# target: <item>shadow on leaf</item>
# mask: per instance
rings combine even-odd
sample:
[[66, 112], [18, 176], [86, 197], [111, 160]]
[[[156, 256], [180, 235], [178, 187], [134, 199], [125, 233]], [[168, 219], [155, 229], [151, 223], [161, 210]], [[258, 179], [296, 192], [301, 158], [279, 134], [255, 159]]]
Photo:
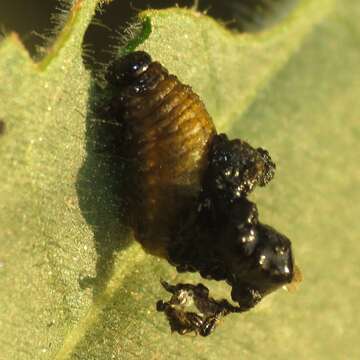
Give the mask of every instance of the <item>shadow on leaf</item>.
[[113, 272], [114, 260], [116, 253], [126, 248], [130, 244], [131, 239], [125, 217], [124, 187], [126, 174], [126, 166], [120, 155], [121, 131], [119, 124], [110, 123], [99, 118], [99, 99], [103, 98], [102, 90], [94, 81], [89, 90], [89, 107], [86, 119], [86, 158], [78, 174], [76, 185], [81, 212], [87, 222], [92, 228], [94, 235], [95, 246], [98, 257], [96, 267], [96, 278], [84, 277], [78, 280], [82, 288], [93, 287], [94, 297], [101, 294]]

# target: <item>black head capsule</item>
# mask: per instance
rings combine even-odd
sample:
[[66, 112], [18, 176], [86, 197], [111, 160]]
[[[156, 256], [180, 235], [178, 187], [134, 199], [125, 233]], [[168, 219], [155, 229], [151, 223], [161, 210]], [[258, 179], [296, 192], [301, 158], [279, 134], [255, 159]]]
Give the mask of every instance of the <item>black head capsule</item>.
[[[151, 59], [150, 55], [142, 51], [136, 51], [110, 64], [105, 78], [108, 82], [106, 99], [101, 116], [114, 122], [119, 122], [124, 130], [122, 157], [133, 160], [129, 177], [131, 185], [128, 192], [129, 222], [133, 229], [135, 237], [148, 253], [165, 258], [180, 271], [197, 271], [205, 278], [228, 282], [232, 287], [231, 297], [238, 305], [232, 305], [226, 300], [216, 300], [210, 297], [208, 289], [201, 285], [180, 284], [163, 286], [173, 295], [169, 302], [159, 301], [157, 309], [166, 314], [172, 330], [182, 334], [193, 331], [205, 337], [212, 332], [222, 317], [232, 312], [246, 311], [260, 301], [263, 296], [292, 281], [295, 273], [290, 241], [270, 226], [260, 223], [257, 206], [246, 198], [257, 185], [264, 186], [274, 177], [275, 165], [267, 151], [261, 148], [254, 148], [246, 142], [239, 139], [230, 140], [224, 133], [217, 136], [215, 126], [203, 103], [188, 85], [182, 84], [176, 76], [172, 75], [159, 63]], [[182, 300], [191, 298], [199, 312], [191, 312]]]
[[128, 54], [126, 57], [114, 60], [108, 67], [106, 75], [106, 81], [113, 86], [118, 87], [125, 86], [132, 83], [138, 79], [142, 74], [146, 72], [148, 68], [152, 61], [150, 55], [145, 52], [139, 51]]

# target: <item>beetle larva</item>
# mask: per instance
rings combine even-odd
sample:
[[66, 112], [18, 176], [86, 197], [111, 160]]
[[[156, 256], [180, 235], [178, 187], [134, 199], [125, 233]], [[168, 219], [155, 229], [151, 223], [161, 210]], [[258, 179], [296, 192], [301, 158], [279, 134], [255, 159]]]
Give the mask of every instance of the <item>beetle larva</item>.
[[[111, 91], [111, 99], [107, 107], [108, 114], [124, 126], [125, 157], [132, 159], [133, 166], [130, 216], [136, 238], [148, 252], [165, 258], [180, 271], [197, 271], [205, 278], [227, 281], [232, 287], [231, 299], [240, 305], [235, 307], [225, 300], [217, 301], [208, 296], [208, 289], [202, 285], [180, 284], [173, 286], [163, 282], [164, 288], [173, 294], [170, 301], [158, 303], [158, 310], [166, 313], [174, 331], [181, 333], [193, 331], [205, 336], [211, 333], [220, 318], [231, 312], [243, 312], [254, 306], [267, 294], [282, 286], [289, 284], [298, 277], [289, 240], [271, 227], [260, 222], [256, 205], [248, 200], [247, 196], [257, 185], [264, 186], [274, 177], [275, 166], [266, 150], [252, 147], [246, 142], [239, 139], [229, 140], [225, 134], [217, 134], [215, 127], [203, 103], [190, 87], [181, 83], [176, 76], [172, 75], [158, 62], [153, 62], [146, 52], [137, 51], [113, 62], [108, 68], [106, 77]], [[189, 296], [195, 299], [200, 315], [184, 310]]]
[[215, 128], [202, 102], [189, 86], [184, 85], [173, 75], [169, 75], [166, 69], [157, 62], [152, 62], [148, 53], [136, 52], [113, 64], [107, 77], [113, 86], [119, 86], [120, 90], [116, 96], [116, 106], [122, 107], [118, 113], [125, 126], [130, 139], [126, 156], [133, 159], [136, 164], [133, 176], [135, 183], [131, 209], [132, 223], [136, 237], [149, 253], [166, 256], [165, 248], [170, 236], [170, 231], [179, 219], [179, 210], [188, 207], [190, 202], [199, 192], [203, 173], [207, 165], [207, 154], [211, 140], [215, 134]]

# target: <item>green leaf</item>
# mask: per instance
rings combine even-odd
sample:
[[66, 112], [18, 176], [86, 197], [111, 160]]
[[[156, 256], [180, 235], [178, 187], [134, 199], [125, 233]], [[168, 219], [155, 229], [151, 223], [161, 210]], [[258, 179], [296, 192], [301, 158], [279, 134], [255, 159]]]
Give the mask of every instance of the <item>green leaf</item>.
[[[0, 117], [7, 125], [0, 139], [0, 294], [1, 356], [5, 359], [216, 359], [225, 357], [250, 359], [325, 358], [360, 358], [357, 343], [360, 319], [358, 315], [359, 269], [359, 193], [360, 79], [358, 71], [360, 26], [354, 19], [360, 18], [360, 10], [355, 0], [349, 0], [346, 5], [334, 0], [304, 0], [288, 18], [270, 30], [257, 34], [232, 34], [206, 16], [184, 9], [143, 12], [139, 20], [146, 25], [137, 29], [121, 50], [126, 52], [135, 47], [144, 49], [200, 94], [219, 129], [268, 149], [278, 164], [277, 177], [270, 185], [254, 194], [263, 221], [278, 228], [292, 239], [297, 261], [303, 269], [305, 280], [299, 291], [292, 296], [280, 291], [264, 300], [257, 308], [246, 314], [229, 316], [209, 338], [171, 335], [166, 318], [155, 311], [155, 301], [168, 296], [160, 289], [159, 278], [196, 282], [201, 279], [196, 275], [179, 275], [164, 261], [148, 255], [134, 242], [121, 220], [121, 200], [117, 196], [119, 164], [96, 151], [99, 140], [91, 108], [96, 100], [89, 73], [83, 67], [81, 46], [84, 33], [94, 12], [96, 1], [75, 1], [60, 35], [45, 59], [35, 65], [13, 35], [0, 42]], [[213, 296], [229, 296], [229, 287], [211, 281]]]

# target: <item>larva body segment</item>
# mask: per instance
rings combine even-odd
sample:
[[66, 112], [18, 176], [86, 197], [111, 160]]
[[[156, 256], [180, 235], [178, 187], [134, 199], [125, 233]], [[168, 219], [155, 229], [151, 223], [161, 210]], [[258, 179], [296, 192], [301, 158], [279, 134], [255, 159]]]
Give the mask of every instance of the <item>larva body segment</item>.
[[[167, 257], [166, 248], [171, 236], [171, 231], [179, 220], [179, 214], [195, 200], [200, 190], [203, 174], [207, 166], [207, 156], [211, 141], [216, 132], [211, 119], [202, 102], [189, 86], [181, 84], [175, 75], [169, 75], [167, 70], [161, 64], [148, 60], [146, 69], [132, 78], [128, 81], [123, 81], [117, 97], [117, 105], [122, 108], [118, 110], [129, 138], [126, 156], [134, 160], [134, 173], [132, 177], [136, 180], [131, 198], [131, 224], [135, 232], [136, 237], [149, 253]], [[130, 70], [122, 68], [123, 73]]]

